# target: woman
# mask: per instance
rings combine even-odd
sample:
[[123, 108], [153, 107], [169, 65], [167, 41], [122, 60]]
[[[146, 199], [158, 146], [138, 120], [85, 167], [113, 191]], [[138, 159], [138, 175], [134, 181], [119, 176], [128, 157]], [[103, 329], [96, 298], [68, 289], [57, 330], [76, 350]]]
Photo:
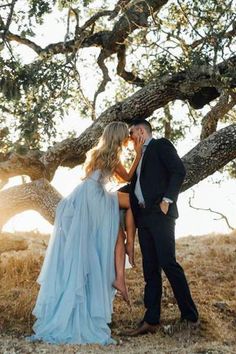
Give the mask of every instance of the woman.
[[[110, 193], [105, 190], [104, 185], [109, 178], [116, 175], [125, 180], [130, 180], [140, 160], [142, 142], [135, 143], [136, 157], [129, 172], [125, 170], [120, 161], [120, 154], [129, 137], [129, 133], [127, 125], [121, 122], [113, 122], [106, 127], [97, 146], [88, 153], [85, 165], [85, 172], [86, 176], [83, 181], [68, 197], [61, 200], [57, 208], [54, 231], [49, 243], [44, 262], [38, 281], [41, 286], [33, 313], [37, 319], [34, 328], [35, 335], [31, 336], [29, 340], [41, 340], [51, 343], [77, 343], [81, 344], [90, 343], [109, 344], [114, 342], [108, 325], [111, 321], [112, 305], [115, 289], [119, 290], [127, 301], [127, 291], [124, 279], [124, 242], [121, 229], [119, 225], [119, 206], [128, 209], [127, 250], [132, 261], [133, 256], [134, 226], [129, 206], [129, 198], [127, 193]], [[116, 267], [114, 267], [114, 253], [116, 249], [115, 259]], [[115, 268], [117, 273], [115, 278]]]

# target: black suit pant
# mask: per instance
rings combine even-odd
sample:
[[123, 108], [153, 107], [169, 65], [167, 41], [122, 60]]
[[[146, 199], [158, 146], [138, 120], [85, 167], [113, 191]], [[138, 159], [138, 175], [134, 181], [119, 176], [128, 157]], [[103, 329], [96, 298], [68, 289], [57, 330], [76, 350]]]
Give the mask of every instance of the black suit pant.
[[175, 251], [175, 219], [159, 211], [153, 210], [140, 209], [138, 216], [138, 232], [143, 261], [143, 268], [145, 283], [144, 298], [144, 302], [146, 309], [144, 320], [150, 324], [157, 324], [160, 322], [162, 287], [162, 280], [161, 271], [163, 270], [169, 280], [181, 314], [181, 318], [196, 322], [198, 319], [198, 311], [192, 299], [190, 291], [183, 269], [176, 260]]

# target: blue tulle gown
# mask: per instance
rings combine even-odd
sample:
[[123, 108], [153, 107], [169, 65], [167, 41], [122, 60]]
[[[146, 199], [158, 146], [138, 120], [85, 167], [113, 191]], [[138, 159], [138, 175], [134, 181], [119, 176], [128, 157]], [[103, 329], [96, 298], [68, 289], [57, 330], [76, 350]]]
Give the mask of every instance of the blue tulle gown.
[[85, 179], [69, 196], [61, 200], [57, 208], [54, 230], [50, 239], [42, 269], [37, 282], [41, 285], [33, 313], [37, 319], [33, 327], [35, 334], [27, 339], [32, 341], [37, 340], [58, 344], [63, 343], [76, 343], [80, 344], [97, 343], [104, 345], [115, 343], [111, 336], [110, 328], [107, 324], [111, 322], [112, 304], [115, 292], [112, 285], [115, 278], [114, 259], [114, 252], [119, 226], [119, 208], [117, 194], [106, 191], [101, 173], [98, 169], [90, 177]]

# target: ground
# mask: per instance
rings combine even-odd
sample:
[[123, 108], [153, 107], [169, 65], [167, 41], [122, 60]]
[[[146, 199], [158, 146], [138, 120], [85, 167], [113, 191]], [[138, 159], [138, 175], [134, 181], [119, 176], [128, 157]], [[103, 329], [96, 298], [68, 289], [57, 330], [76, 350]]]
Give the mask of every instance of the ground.
[[43, 259], [45, 250], [48, 240], [48, 235], [42, 235], [36, 232], [11, 234], [5, 233], [0, 234], [0, 354], [55, 353], [77, 354], [98, 353], [118, 353], [193, 354], [231, 354], [236, 353], [236, 285], [235, 281], [236, 259], [236, 231], [228, 235], [189, 236], [177, 240], [177, 258], [185, 270], [194, 299], [199, 309], [201, 322], [197, 328], [179, 328], [171, 335], [167, 334], [168, 330], [178, 320], [179, 312], [167, 280], [164, 280], [164, 286], [162, 308], [162, 326], [157, 333], [145, 335], [137, 338], [128, 338], [121, 335], [122, 330], [132, 328], [141, 320], [144, 311], [143, 302], [143, 282], [140, 252], [138, 244], [136, 244], [136, 268], [127, 270], [127, 281], [132, 304], [131, 308], [119, 298], [115, 298], [112, 328], [113, 337], [117, 339], [118, 345], [104, 347], [96, 345], [81, 346], [77, 345], [69, 345], [59, 346], [42, 343], [29, 343], [25, 340], [25, 336], [31, 333], [34, 319], [31, 315], [38, 289], [36, 281]]

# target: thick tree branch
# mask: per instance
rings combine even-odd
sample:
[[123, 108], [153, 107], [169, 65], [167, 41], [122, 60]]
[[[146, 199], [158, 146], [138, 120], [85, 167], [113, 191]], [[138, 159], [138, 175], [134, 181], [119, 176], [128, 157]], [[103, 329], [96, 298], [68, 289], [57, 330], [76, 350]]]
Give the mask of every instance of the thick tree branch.
[[184, 191], [191, 187], [223, 167], [232, 160], [236, 158], [236, 124], [233, 124], [216, 132], [212, 134], [207, 138], [203, 140], [185, 155], [182, 159], [186, 167], [187, 173], [183, 186], [182, 191]]
[[7, 179], [14, 176], [21, 175], [25, 175], [29, 176], [32, 180], [36, 180], [43, 177], [48, 178], [47, 172], [44, 165], [43, 164], [39, 159], [39, 158], [34, 156], [30, 153], [26, 155], [21, 155], [16, 153], [12, 153], [9, 158], [9, 159], [5, 161], [0, 163], [0, 179], [3, 180]]
[[94, 96], [93, 104], [93, 108], [95, 109], [96, 101], [99, 94], [105, 91], [105, 88], [108, 82], [111, 81], [108, 70], [105, 64], [105, 59], [107, 59], [111, 54], [111, 52], [107, 50], [101, 50], [101, 51], [97, 60], [97, 62], [103, 74], [103, 79], [99, 87]]
[[44, 179], [41, 179], [36, 181], [7, 189], [1, 192], [0, 193], [0, 208], [1, 212], [0, 217], [0, 228], [13, 216], [26, 210], [34, 210], [40, 213], [45, 219], [51, 223], [54, 223], [55, 213], [56, 207], [62, 197], [56, 190], [56, 189], [52, 187], [48, 181]]
[[204, 116], [201, 123], [202, 125], [202, 129], [200, 139], [202, 140], [206, 138], [214, 132], [216, 131], [218, 121], [223, 118], [225, 114], [229, 112], [234, 106], [236, 103], [236, 94], [232, 92], [230, 96], [229, 93], [223, 93], [216, 105]]
[[[121, 77], [126, 81], [130, 83], [134, 84], [138, 86], [144, 86], [144, 80], [136, 76], [131, 72], [127, 72], [125, 69], [126, 61], [125, 50], [126, 52], [126, 47], [123, 43], [117, 50], [118, 65], [117, 63], [117, 74]], [[93, 106], [95, 109], [96, 100], [98, 96], [101, 92], [104, 92], [107, 84], [107, 83], [112, 80], [110, 79], [108, 70], [105, 64], [105, 60], [113, 54], [113, 51], [107, 50], [102, 49], [97, 60], [97, 62], [103, 74], [103, 79], [99, 87], [94, 96]]]
[[142, 87], [144, 86], [145, 82], [144, 80], [138, 77], [131, 72], [129, 72], [125, 70], [126, 61], [126, 57], [125, 53], [126, 51], [126, 47], [123, 43], [123, 46], [122, 44], [117, 52], [118, 63], [117, 68], [117, 74], [121, 77], [126, 81], [128, 82], [136, 85]]
[[[39, 55], [42, 51], [43, 53], [43, 48], [38, 45], [32, 41], [26, 38], [20, 36], [16, 34], [12, 34], [9, 30], [5, 36], [5, 39], [10, 42], [10, 41], [14, 41], [20, 44], [26, 45], [27, 46], [33, 50]], [[3, 34], [0, 33], [0, 38], [3, 39]]]

